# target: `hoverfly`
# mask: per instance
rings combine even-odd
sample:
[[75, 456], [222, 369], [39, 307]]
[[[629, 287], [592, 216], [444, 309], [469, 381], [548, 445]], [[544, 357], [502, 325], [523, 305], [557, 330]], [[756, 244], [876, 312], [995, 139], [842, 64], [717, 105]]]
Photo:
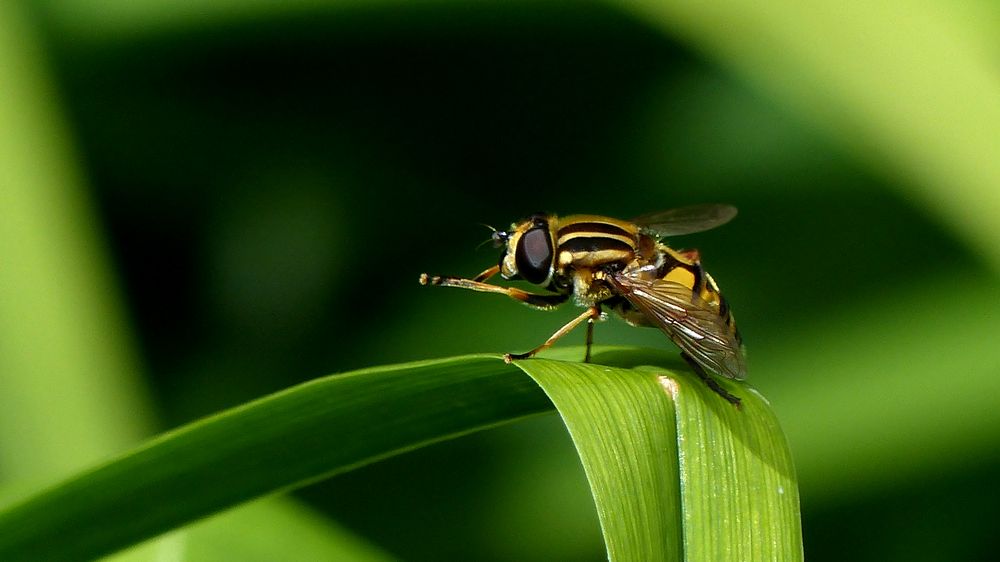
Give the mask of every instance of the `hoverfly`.
[[[499, 263], [471, 279], [423, 275], [418, 279], [422, 285], [439, 285], [503, 294], [538, 309], [552, 309], [572, 297], [577, 304], [588, 309], [556, 332], [538, 347], [525, 353], [504, 355], [506, 361], [529, 358], [546, 348], [587, 320], [585, 361], [589, 361], [595, 321], [604, 317], [603, 308], [613, 310], [632, 326], [658, 326], [681, 350], [682, 356], [711, 389], [736, 406], [741, 402], [710, 376], [709, 372], [739, 381], [747, 376], [743, 343], [728, 304], [712, 277], [702, 268], [698, 250], [674, 250], [659, 240], [666, 237], [705, 231], [727, 223], [736, 215], [736, 208], [726, 205], [698, 205], [649, 214], [627, 221], [594, 215], [558, 216], [539, 212], [511, 226], [509, 231], [494, 231], [492, 239], [497, 247], [503, 249]], [[513, 287], [503, 287], [485, 282], [499, 273], [506, 280], [523, 280], [546, 289], [550, 294], [536, 294]]]

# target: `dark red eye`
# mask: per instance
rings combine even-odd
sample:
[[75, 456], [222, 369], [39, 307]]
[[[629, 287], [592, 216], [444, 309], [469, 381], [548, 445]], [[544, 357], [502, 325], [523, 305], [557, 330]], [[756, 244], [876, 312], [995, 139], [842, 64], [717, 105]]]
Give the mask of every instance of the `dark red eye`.
[[536, 284], [542, 284], [549, 276], [553, 258], [553, 250], [547, 224], [543, 224], [535, 227], [524, 233], [519, 240], [515, 255], [515, 260], [520, 276], [529, 282]]

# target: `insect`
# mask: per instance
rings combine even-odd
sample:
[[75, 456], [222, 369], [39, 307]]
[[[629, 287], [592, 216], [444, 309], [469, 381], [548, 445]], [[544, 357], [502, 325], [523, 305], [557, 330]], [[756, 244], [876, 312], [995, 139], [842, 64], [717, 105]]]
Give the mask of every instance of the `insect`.
[[[682, 356], [711, 389], [738, 407], [741, 400], [724, 389], [709, 373], [740, 381], [747, 375], [743, 343], [730, 308], [713, 278], [702, 268], [698, 250], [675, 250], [660, 242], [660, 238], [705, 231], [729, 222], [737, 213], [733, 206], [713, 204], [685, 207], [644, 215], [628, 222], [597, 215], [558, 216], [539, 212], [511, 226], [509, 231], [493, 231], [493, 243], [503, 250], [498, 263], [471, 279], [420, 274], [421, 285], [440, 285], [503, 294], [537, 309], [552, 309], [571, 298], [587, 310], [563, 326], [543, 343], [527, 353], [504, 355], [505, 361], [528, 358], [545, 349], [587, 320], [585, 361], [589, 362], [594, 322], [604, 318], [604, 308], [612, 310], [633, 326], [658, 326], [681, 350]], [[485, 282], [499, 273], [506, 280], [523, 280], [543, 288], [549, 293], [539, 294]]]

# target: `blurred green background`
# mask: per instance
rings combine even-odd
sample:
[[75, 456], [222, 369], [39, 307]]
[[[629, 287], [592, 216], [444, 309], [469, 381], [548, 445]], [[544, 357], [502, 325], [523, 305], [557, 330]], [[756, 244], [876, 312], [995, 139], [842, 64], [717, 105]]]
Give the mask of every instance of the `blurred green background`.
[[[494, 296], [419, 287], [418, 273], [474, 275], [497, 260], [482, 223], [501, 227], [536, 210], [626, 217], [691, 203], [728, 202], [741, 214], [725, 228], [677, 240], [675, 246], [696, 247], [732, 303], [748, 346], [751, 383], [770, 399], [791, 441], [801, 484], [806, 556], [811, 560], [988, 560], [1000, 546], [995, 534], [1000, 456], [1000, 58], [1000, 10], [993, 2], [848, 2], [814, 7], [791, 2], [651, 3], [257, 2], [37, 0], [0, 4], [0, 427], [0, 493], [16, 496], [128, 447], [153, 433], [313, 377], [365, 366], [468, 353], [524, 350], [542, 341], [575, 312], [540, 313]], [[561, 423], [552, 415], [404, 455], [301, 490], [295, 497], [357, 535], [404, 559], [599, 560], [605, 555], [585, 479]], [[610, 321], [597, 327], [597, 343], [670, 346], [660, 333]]]

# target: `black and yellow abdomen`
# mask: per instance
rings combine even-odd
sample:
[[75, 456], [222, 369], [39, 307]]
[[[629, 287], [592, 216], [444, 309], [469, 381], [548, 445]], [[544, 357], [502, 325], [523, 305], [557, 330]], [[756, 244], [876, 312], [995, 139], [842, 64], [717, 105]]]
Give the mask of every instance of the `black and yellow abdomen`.
[[700, 262], [700, 257], [697, 250], [677, 251], [660, 244], [660, 249], [667, 258], [660, 267], [659, 273], [661, 279], [682, 285], [690, 289], [695, 296], [706, 303], [715, 310], [738, 342], [742, 343], [742, 339], [736, 326], [735, 320], [727, 302], [714, 279], [705, 271]]

